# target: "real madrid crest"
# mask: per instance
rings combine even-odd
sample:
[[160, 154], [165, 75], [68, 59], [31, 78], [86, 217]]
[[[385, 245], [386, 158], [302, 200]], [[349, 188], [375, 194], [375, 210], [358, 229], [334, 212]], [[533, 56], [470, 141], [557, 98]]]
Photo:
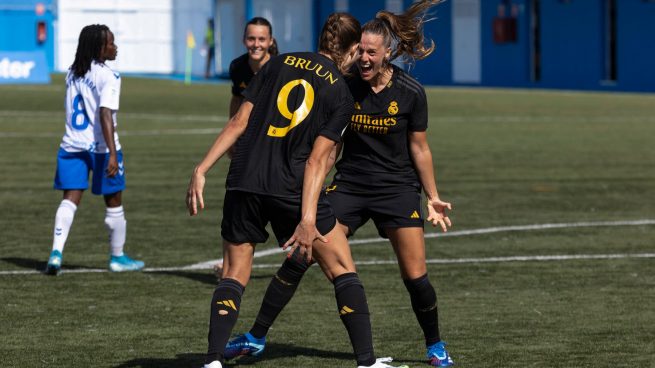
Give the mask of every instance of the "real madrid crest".
[[394, 115], [398, 113], [399, 109], [398, 108], [398, 103], [395, 101], [391, 101], [388, 108], [388, 112], [390, 115]]

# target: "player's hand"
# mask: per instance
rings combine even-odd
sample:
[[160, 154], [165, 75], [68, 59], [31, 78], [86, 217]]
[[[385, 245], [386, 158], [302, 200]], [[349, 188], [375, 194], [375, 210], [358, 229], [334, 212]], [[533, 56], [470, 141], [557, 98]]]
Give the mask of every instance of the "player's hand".
[[427, 206], [428, 212], [428, 216], [427, 221], [432, 223], [433, 226], [441, 225], [440, 226], [443, 232], [447, 232], [448, 227], [453, 226], [446, 212], [446, 209], [450, 211], [452, 207], [451, 203], [442, 201], [438, 198], [433, 199], [428, 199]]
[[191, 177], [190, 182], [188, 186], [186, 198], [186, 204], [190, 215], [193, 216], [198, 214], [198, 206], [200, 209], [204, 209], [203, 191], [205, 183], [205, 176], [201, 174], [194, 170], [194, 172]]
[[107, 177], [114, 177], [118, 172], [118, 164], [117, 157], [115, 154], [111, 154], [110, 153], [109, 158], [105, 172]]
[[300, 255], [308, 262], [312, 262], [312, 248], [314, 240], [318, 239], [323, 242], [327, 243], [329, 240], [320, 233], [314, 224], [307, 224], [302, 222], [297, 225], [294, 233], [283, 246], [284, 251], [290, 246], [292, 246], [288, 254], [291, 256], [297, 248], [301, 248], [299, 250]]

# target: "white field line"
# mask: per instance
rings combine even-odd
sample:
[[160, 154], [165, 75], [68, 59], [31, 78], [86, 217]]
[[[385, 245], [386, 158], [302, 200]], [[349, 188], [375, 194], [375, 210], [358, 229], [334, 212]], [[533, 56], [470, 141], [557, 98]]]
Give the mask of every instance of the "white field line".
[[[223, 129], [219, 128], [200, 128], [196, 129], [169, 129], [147, 130], [123, 130], [119, 132], [119, 136], [123, 137], [126, 136], [144, 136], [183, 135], [196, 135], [217, 134]], [[58, 132], [57, 133], [51, 132], [36, 133], [16, 132], [0, 132], [0, 138], [45, 138], [62, 137], [64, 133]]]
[[[140, 113], [118, 112], [119, 122], [123, 119], [136, 119], [145, 120], [183, 122], [191, 121], [198, 122], [228, 122], [228, 116], [216, 115], [204, 115], [182, 114], [170, 114], [148, 113]], [[13, 110], [0, 110], [0, 118], [33, 118], [37, 119], [44, 118], [53, 118], [60, 119], [63, 123], [65, 116], [64, 110], [46, 111], [35, 111]]]
[[[120, 113], [120, 120], [126, 119], [130, 120], [134, 119], [149, 120], [160, 122], [199, 122], [224, 123], [228, 121], [228, 117], [216, 115], [186, 115], [164, 114], [126, 113]], [[217, 134], [222, 130], [219, 128], [207, 128], [167, 129], [143, 130], [125, 130], [118, 128], [119, 136], [148, 136], [171, 135], [194, 135]], [[5, 118], [24, 118], [41, 119], [48, 118], [63, 119], [63, 111], [15, 111], [5, 110], [0, 112], [0, 122]], [[0, 138], [59, 138], [63, 136], [63, 132], [56, 132], [0, 132]]]
[[[622, 221], [584, 222], [574, 223], [550, 223], [544, 224], [522, 225], [476, 229], [457, 231], [450, 231], [446, 233], [426, 233], [424, 238], [452, 237], [473, 235], [486, 234], [501, 232], [524, 231], [543, 230], [565, 228], [590, 227], [632, 226], [651, 225], [655, 225], [655, 219], [640, 219], [642, 220]], [[379, 237], [374, 238], [355, 240], [348, 242], [352, 245], [374, 243], [386, 241], [386, 239]]]
[[[450, 123], [546, 123], [554, 121], [565, 121], [571, 123], [612, 123], [621, 122], [625, 123], [636, 122], [655, 123], [655, 116], [601, 116], [595, 117], [573, 116], [555, 116], [491, 115], [489, 116], [438, 116], [433, 119], [437, 122]], [[139, 113], [120, 113], [120, 120], [125, 119], [146, 120], [150, 121], [179, 123], [186, 122], [207, 122], [224, 123], [228, 121], [228, 116], [212, 115], [186, 115]], [[146, 136], [169, 135], [187, 135], [216, 134], [221, 130], [215, 129], [170, 129], [139, 131], [123, 130], [119, 129], [119, 136]], [[19, 118], [25, 120], [47, 119], [49, 123], [53, 119], [63, 119], [63, 111], [39, 111], [5, 110], [0, 112], [0, 123], [3, 119], [12, 118]], [[40, 133], [18, 132], [0, 132], [0, 138], [43, 138], [62, 137], [62, 132], [46, 132]]]
[[[598, 260], [621, 259], [632, 259], [655, 258], [655, 253], [635, 253], [625, 254], [589, 254], [567, 255], [519, 256], [495, 257], [469, 258], [447, 259], [428, 259], [425, 263], [432, 264], [455, 264], [480, 263], [532, 262], [557, 261], [580, 260]], [[194, 271], [208, 269], [212, 268], [214, 263], [207, 265], [202, 264], [202, 267], [195, 266], [150, 268], [145, 268], [142, 272], [161, 272]], [[357, 261], [356, 266], [387, 265], [394, 265], [398, 262], [395, 260], [370, 260], [368, 261]], [[70, 270], [64, 269], [63, 273], [69, 274], [76, 273], [108, 273], [108, 269], [74, 269]], [[40, 271], [32, 270], [21, 270], [17, 271], [0, 271], [0, 276], [13, 275], [25, 275], [40, 274]], [[276, 263], [262, 264], [254, 264], [252, 268], [261, 269], [273, 269], [281, 267], [281, 262]]]
[[[607, 259], [648, 258], [655, 258], [655, 253], [639, 253], [627, 254], [590, 254], [566, 255], [518, 256], [471, 258], [445, 259], [429, 259], [425, 261], [429, 264], [449, 264], [517, 262], [542, 261], [590, 260]], [[444, 233], [430, 233], [425, 235], [426, 238], [453, 236], [464, 236], [513, 231], [528, 231], [566, 228], [589, 227], [632, 226], [655, 225], [655, 219], [640, 219], [642, 220], [566, 223], [539, 224], [531, 225], [511, 226], [455, 231]], [[217, 259], [186, 266], [155, 268], [146, 268], [143, 272], [185, 271], [210, 269], [223, 259]], [[396, 260], [372, 260], [355, 262], [358, 266], [365, 265], [379, 265], [396, 264]], [[283, 252], [282, 248], [272, 248], [254, 253], [254, 257], [258, 258]], [[37, 274], [41, 272], [34, 270], [20, 270], [16, 271], [0, 271], [0, 276], [7, 275], [14, 275]], [[367, 244], [388, 241], [382, 238], [371, 238], [350, 241], [350, 245], [359, 244]], [[63, 271], [67, 273], [103, 273], [108, 271], [104, 269], [74, 269]], [[280, 262], [272, 264], [255, 264], [252, 268], [276, 268], [280, 266]]]

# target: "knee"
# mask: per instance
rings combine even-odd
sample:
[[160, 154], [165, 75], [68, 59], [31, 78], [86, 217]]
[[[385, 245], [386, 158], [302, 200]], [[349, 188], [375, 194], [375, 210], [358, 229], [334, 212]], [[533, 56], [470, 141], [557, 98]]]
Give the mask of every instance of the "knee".
[[277, 272], [276, 276], [280, 281], [292, 284], [296, 284], [300, 281], [304, 274], [314, 262], [307, 262], [298, 252], [297, 248], [296, 251], [289, 257], [285, 260], [283, 264]]
[[417, 279], [404, 280], [404, 283], [410, 295], [412, 303], [423, 309], [427, 308], [432, 309], [436, 307], [436, 292], [429, 280], [427, 273]]

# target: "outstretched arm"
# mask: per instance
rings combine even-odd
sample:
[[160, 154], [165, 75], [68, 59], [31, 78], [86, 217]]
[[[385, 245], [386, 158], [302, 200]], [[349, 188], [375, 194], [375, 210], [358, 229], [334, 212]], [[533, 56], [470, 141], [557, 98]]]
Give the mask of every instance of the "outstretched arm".
[[333, 151], [336, 142], [320, 135], [316, 140], [305, 167], [302, 195], [302, 201], [301, 220], [292, 236], [283, 246], [284, 249], [292, 245], [291, 254], [297, 247], [301, 247], [300, 252], [309, 262], [312, 258], [312, 245], [315, 239], [327, 242], [326, 238], [320, 234], [316, 227], [316, 215], [319, 197], [327, 174], [331, 167], [328, 166], [330, 159], [330, 155]]
[[416, 169], [418, 173], [420, 181], [427, 198], [428, 216], [427, 220], [434, 226], [440, 225], [443, 231], [446, 232], [448, 227], [452, 225], [445, 209], [452, 210], [452, 204], [442, 201], [439, 197], [435, 180], [432, 155], [427, 140], [427, 135], [425, 131], [409, 132], [409, 143], [410, 153]]
[[202, 210], [204, 207], [203, 192], [205, 181], [205, 175], [213, 166], [227, 151], [237, 140], [243, 133], [247, 126], [249, 117], [253, 107], [251, 102], [245, 101], [240, 107], [234, 116], [230, 119], [225, 127], [219, 134], [211, 147], [202, 160], [195, 168], [190, 180], [186, 197], [186, 202], [189, 213], [192, 217], [198, 213], [198, 205]]

